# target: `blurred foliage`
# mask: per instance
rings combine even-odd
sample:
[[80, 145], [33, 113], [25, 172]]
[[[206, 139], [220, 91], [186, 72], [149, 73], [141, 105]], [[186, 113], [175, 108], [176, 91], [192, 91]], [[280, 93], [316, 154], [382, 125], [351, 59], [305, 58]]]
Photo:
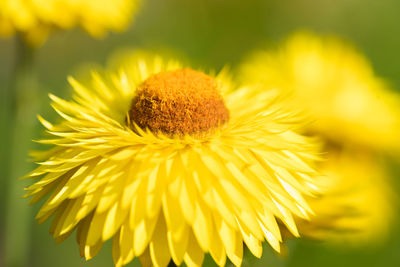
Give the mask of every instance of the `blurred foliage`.
[[[104, 65], [111, 54], [121, 47], [133, 47], [143, 49], [176, 51], [192, 61], [196, 66], [218, 69], [227, 64], [234, 66], [248, 53], [253, 49], [277, 42], [295, 30], [307, 28], [317, 33], [326, 33], [335, 34], [352, 42], [372, 61], [376, 73], [392, 82], [394, 88], [400, 89], [400, 55], [398, 51], [400, 44], [400, 0], [318, 0], [246, 0], [145, 0], [142, 9], [136, 21], [127, 32], [120, 34], [111, 34], [102, 41], [95, 40], [79, 30], [55, 33], [38, 51], [36, 57], [36, 67], [42, 91], [39, 96], [42, 100], [41, 114], [50, 119], [55, 117], [48, 104], [47, 93], [51, 92], [59, 96], [69, 98], [70, 90], [67, 85], [66, 76], [75, 73], [81, 64], [89, 62], [99, 65]], [[305, 240], [289, 242], [287, 256], [277, 256], [265, 245], [263, 260], [246, 259], [243, 266], [342, 266], [400, 266], [400, 231], [396, 229], [387, 243], [363, 248], [334, 247]], [[50, 222], [37, 226], [32, 215], [32, 228], [30, 266], [36, 267], [51, 266], [65, 267], [70, 266], [112, 266], [110, 241], [96, 258], [86, 263], [79, 256], [78, 247], [73, 236], [57, 246], [48, 232]], [[14, 63], [14, 40], [0, 39], [0, 53], [1, 127], [0, 135], [2, 142], [6, 142], [3, 129], [7, 128], [4, 108], [6, 99], [3, 94], [5, 88], [10, 85], [10, 79]], [[0, 191], [0, 229], [4, 229], [4, 207], [7, 186], [4, 162], [10, 151], [6, 151], [2, 148], [0, 163], [1, 168]], [[398, 192], [400, 187], [398, 159], [392, 158], [389, 163], [392, 167], [393, 179]], [[27, 140], [37, 138], [40, 133], [39, 126], [35, 136], [26, 136]], [[205, 261], [206, 266], [214, 265], [210, 259]], [[37, 120], [34, 113], [27, 120]], [[0, 242], [5, 234], [0, 230]], [[130, 266], [139, 264], [136, 259]], [[21, 162], [25, 162], [26, 158], [21, 158]], [[35, 211], [41, 205], [35, 205]]]

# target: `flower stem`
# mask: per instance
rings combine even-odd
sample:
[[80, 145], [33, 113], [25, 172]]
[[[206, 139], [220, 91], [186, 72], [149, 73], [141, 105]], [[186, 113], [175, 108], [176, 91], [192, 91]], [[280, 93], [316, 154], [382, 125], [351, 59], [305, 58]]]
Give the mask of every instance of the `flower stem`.
[[13, 76], [13, 80], [8, 90], [6, 98], [7, 110], [7, 121], [8, 135], [6, 141], [8, 157], [6, 165], [8, 169], [7, 174], [8, 179], [5, 241], [5, 252], [4, 257], [6, 267], [19, 267], [28, 266], [28, 261], [30, 242], [30, 227], [31, 223], [30, 208], [22, 197], [25, 181], [17, 179], [30, 170], [30, 165], [26, 161], [26, 156], [28, 152], [32, 147], [31, 141], [36, 125], [34, 115], [37, 111], [38, 106], [37, 85], [33, 69], [33, 61], [34, 53], [33, 48], [29, 47], [20, 37], [16, 37], [16, 62]]
[[174, 260], [170, 260], [169, 265], [168, 263], [168, 267], [177, 267], [177, 265], [172, 261]]

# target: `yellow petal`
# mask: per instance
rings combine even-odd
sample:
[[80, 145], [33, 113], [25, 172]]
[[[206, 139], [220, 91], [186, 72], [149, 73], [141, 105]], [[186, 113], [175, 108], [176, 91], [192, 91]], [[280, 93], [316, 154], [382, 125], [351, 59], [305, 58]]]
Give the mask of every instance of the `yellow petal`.
[[119, 239], [120, 255], [122, 262], [122, 264], [126, 264], [130, 262], [134, 257], [135, 256], [134, 249], [134, 236], [133, 238], [134, 233], [132, 229], [131, 229], [129, 225], [129, 221], [126, 220], [124, 224], [121, 227], [119, 233]]
[[152, 261], [153, 265], [156, 267], [165, 267], [169, 264], [171, 257], [168, 248], [168, 244], [166, 227], [164, 217], [160, 216], [155, 230], [151, 241], [149, 246], [150, 250], [150, 254]]
[[134, 232], [134, 241], [135, 255], [138, 256], [142, 254], [146, 248], [149, 242], [153, 235], [154, 229], [156, 225], [157, 221], [157, 216], [151, 219], [144, 219], [135, 227]]
[[214, 217], [216, 225], [216, 228], [226, 251], [226, 253], [229, 258], [235, 266], [241, 266], [243, 252], [242, 245], [242, 239], [235, 229], [231, 228], [220, 216], [216, 215]]
[[169, 194], [169, 192], [165, 192], [163, 196], [163, 212], [166, 220], [168, 231], [171, 235], [172, 238], [176, 241], [180, 241], [187, 228], [187, 224], [184, 217], [179, 204], [178, 200]]
[[239, 228], [242, 235], [244, 241], [251, 252], [252, 254], [258, 258], [260, 258], [262, 254], [262, 246], [261, 242], [257, 239], [250, 233], [244, 229], [243, 228], [238, 221]]
[[97, 254], [101, 249], [103, 245], [103, 241], [101, 240], [99, 240], [95, 245], [91, 246], [87, 245], [85, 246], [85, 250], [84, 255], [85, 253], [85, 259], [88, 260], [92, 259], [93, 257], [97, 255]]
[[193, 231], [198, 241], [200, 246], [202, 247], [203, 251], [208, 251], [212, 242], [214, 233], [213, 232], [213, 224], [210, 212], [200, 200], [199, 199], [196, 203], [196, 211], [195, 218], [193, 224]]
[[172, 259], [177, 266], [180, 266], [182, 262], [188, 245], [189, 235], [189, 231], [190, 231], [189, 227], [185, 227], [185, 229], [183, 233], [182, 232], [182, 236], [178, 241], [174, 240], [172, 233], [168, 231], [167, 235], [169, 247]]
[[186, 254], [185, 252], [184, 260], [187, 266], [190, 267], [201, 267], [204, 259], [204, 253], [200, 246], [199, 245], [195, 237], [191, 231], [189, 233], [189, 239]]
[[194, 187], [191, 183], [192, 182], [185, 180], [187, 179], [182, 179], [182, 182], [180, 196], [180, 203], [181, 209], [186, 220], [189, 224], [192, 224], [195, 216], [195, 205], [196, 191]]

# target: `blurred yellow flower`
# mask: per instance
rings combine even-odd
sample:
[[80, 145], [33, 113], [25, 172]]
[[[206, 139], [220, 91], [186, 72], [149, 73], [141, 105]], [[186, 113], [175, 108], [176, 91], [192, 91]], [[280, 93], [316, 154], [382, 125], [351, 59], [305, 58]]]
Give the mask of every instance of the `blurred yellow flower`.
[[37, 180], [28, 190], [27, 196], [33, 196], [32, 202], [36, 202], [51, 193], [36, 217], [41, 223], [55, 214], [50, 233], [60, 242], [76, 229], [81, 255], [88, 259], [94, 257], [106, 240], [113, 238], [113, 258], [116, 266], [122, 266], [139, 256], [143, 264], [151, 263], [155, 266], [167, 266], [171, 259], [176, 265], [201, 266], [205, 252], [209, 252], [218, 266], [224, 266], [227, 257], [237, 266], [242, 265], [243, 241], [255, 256], [260, 257], [262, 253], [262, 243], [264, 239], [278, 252], [282, 241], [279, 225], [284, 226], [294, 235], [298, 236], [295, 218], [307, 219], [313, 213], [305, 200], [320, 191], [314, 180], [316, 174], [312, 167], [314, 160], [318, 158], [314, 142], [294, 132], [300, 123], [293, 112], [286, 111], [279, 102], [276, 90], [266, 90], [261, 87], [246, 86], [233, 90], [224, 73], [215, 76], [183, 67], [180, 63], [156, 57], [127, 57], [129, 61], [118, 75], [106, 73], [103, 78], [94, 73], [90, 86], [85, 86], [70, 77], [70, 82], [75, 91], [72, 101], [66, 101], [51, 95], [52, 106], [63, 119], [59, 124], [54, 125], [40, 118], [51, 138], [39, 142], [53, 146], [51, 150], [33, 153], [40, 166], [27, 176]]
[[282, 89], [292, 94], [297, 104], [307, 111], [315, 121], [312, 125], [311, 131], [321, 134], [325, 137], [339, 143], [347, 142], [359, 144], [378, 149], [400, 149], [398, 138], [400, 134], [400, 97], [388, 89], [384, 81], [375, 75], [368, 61], [350, 45], [333, 37], [319, 37], [308, 33], [300, 32], [290, 37], [278, 50], [272, 51], [256, 52], [243, 64], [240, 72], [245, 80], [261, 81], [265, 84]]
[[325, 189], [320, 197], [310, 200], [310, 205], [315, 214], [311, 220], [299, 224], [300, 234], [316, 238], [340, 241], [362, 242], [370, 238], [384, 237], [392, 221], [394, 210], [387, 175], [375, 155], [377, 151], [398, 151], [400, 144], [398, 137], [400, 133], [400, 98], [388, 89], [385, 83], [375, 75], [368, 61], [351, 46], [333, 37], [319, 37], [310, 33], [302, 32], [293, 35], [277, 50], [255, 52], [240, 68], [241, 81], [248, 80], [261, 83], [271, 88], [279, 88], [292, 95], [291, 104], [305, 111], [312, 121], [304, 130], [309, 134], [315, 134], [325, 143], [327, 160], [318, 168], [324, 175], [319, 182]]
[[100, 37], [105, 34], [108, 30], [115, 31], [120, 31], [126, 28], [130, 21], [133, 13], [137, 11], [138, 5], [140, 0], [4, 0], [0, 2], [0, 36], [9, 36], [19, 32], [30, 44], [37, 45], [42, 43], [47, 37], [50, 32], [55, 29], [69, 29], [77, 26], [81, 27], [94, 37]]
[[339, 242], [343, 242], [357, 244], [368, 244], [370, 240], [378, 241], [384, 240], [389, 232], [391, 224], [393, 223], [394, 207], [393, 203], [395, 199], [392, 191], [389, 187], [390, 183], [387, 178], [385, 170], [373, 155], [351, 149], [349, 149], [339, 152], [338, 151], [329, 153], [329, 158], [322, 166], [324, 176], [322, 178], [326, 186], [326, 191], [318, 198], [308, 199], [309, 203], [315, 214], [310, 222], [306, 221], [299, 222], [299, 230], [303, 236], [319, 239], [326, 239]]

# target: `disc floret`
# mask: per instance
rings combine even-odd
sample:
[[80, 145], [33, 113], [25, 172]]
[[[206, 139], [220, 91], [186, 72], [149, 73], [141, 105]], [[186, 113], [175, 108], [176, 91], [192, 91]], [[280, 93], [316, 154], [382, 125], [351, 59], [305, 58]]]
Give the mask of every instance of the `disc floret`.
[[143, 129], [147, 128], [153, 132], [161, 132], [168, 135], [179, 135], [205, 133], [213, 130], [226, 123], [229, 119], [229, 112], [224, 103], [223, 99], [218, 90], [218, 84], [215, 79], [201, 72], [187, 68], [179, 70], [162, 72], [149, 77], [138, 87], [137, 93], [132, 102], [129, 114], [129, 119], [131, 123], [133, 122]]

